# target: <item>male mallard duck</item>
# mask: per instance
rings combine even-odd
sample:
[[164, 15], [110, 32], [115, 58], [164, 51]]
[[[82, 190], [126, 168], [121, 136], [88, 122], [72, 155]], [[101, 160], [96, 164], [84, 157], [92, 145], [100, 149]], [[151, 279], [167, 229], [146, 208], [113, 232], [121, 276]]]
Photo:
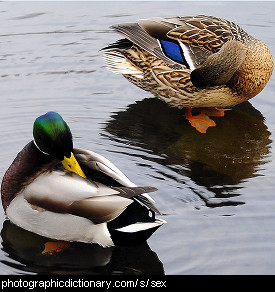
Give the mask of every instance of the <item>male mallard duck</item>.
[[[211, 16], [198, 15], [182, 17], [143, 19], [133, 23], [118, 24], [110, 27], [127, 38], [105, 47], [105, 57], [108, 68], [114, 72], [123, 74], [130, 81], [143, 89], [151, 92], [169, 104], [181, 108], [186, 108], [186, 117], [199, 132], [205, 133], [208, 127], [216, 125], [208, 116], [223, 116], [225, 109], [246, 101], [258, 94], [266, 85], [273, 71], [273, 58], [268, 48], [263, 42], [252, 37], [236, 24], [223, 19]], [[198, 116], [192, 116], [191, 108], [203, 108]]]
[[78, 241], [88, 243], [97, 243], [105, 247], [120, 243], [128, 243], [144, 241], [159, 227], [166, 221], [155, 218], [155, 213], [159, 213], [152, 203], [153, 199], [146, 193], [157, 190], [152, 187], [136, 187], [121, 171], [105, 158], [91, 151], [73, 147], [72, 135], [69, 127], [59, 114], [55, 112], [49, 112], [35, 119], [33, 130], [33, 140], [22, 149], [4, 175], [1, 187], [2, 205], [10, 221], [24, 229], [52, 239], [64, 241]]

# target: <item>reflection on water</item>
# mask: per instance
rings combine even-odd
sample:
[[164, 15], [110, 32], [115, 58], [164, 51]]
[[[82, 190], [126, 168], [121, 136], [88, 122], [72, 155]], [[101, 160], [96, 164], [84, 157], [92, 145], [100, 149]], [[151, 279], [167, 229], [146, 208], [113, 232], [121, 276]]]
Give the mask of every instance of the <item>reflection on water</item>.
[[190, 127], [181, 110], [167, 106], [163, 101], [152, 98], [130, 105], [126, 111], [117, 112], [108, 123], [105, 129], [111, 134], [110, 139], [126, 139], [132, 143], [136, 143], [143, 148], [152, 150], [156, 154], [164, 159], [157, 159], [157, 162], [163, 164], [177, 172], [192, 179], [198, 185], [203, 186], [214, 193], [219, 200], [212, 201], [193, 190], [209, 206], [235, 205], [244, 203], [239, 201], [227, 200], [223, 201], [222, 198], [232, 198], [239, 195], [237, 191], [241, 182], [256, 175], [258, 167], [267, 162], [265, 156], [270, 152], [270, 133], [264, 123], [264, 119], [261, 113], [248, 102], [235, 107], [231, 110], [226, 112], [226, 117], [216, 119], [217, 127], [209, 129], [206, 135], [198, 133]]
[[[119, 246], [107, 248], [103, 248], [97, 244], [72, 243], [69, 248], [53, 255], [41, 254], [44, 248], [44, 244], [48, 239], [22, 229], [18, 227], [6, 220], [4, 224], [1, 232], [3, 251], [8, 253], [10, 257], [0, 262], [20, 271], [31, 272], [41, 274], [102, 274], [128, 274], [132, 275], [151, 274], [164, 274], [163, 266], [156, 254], [150, 248], [147, 243], [135, 246]], [[9, 258], [15, 261], [10, 261]]]

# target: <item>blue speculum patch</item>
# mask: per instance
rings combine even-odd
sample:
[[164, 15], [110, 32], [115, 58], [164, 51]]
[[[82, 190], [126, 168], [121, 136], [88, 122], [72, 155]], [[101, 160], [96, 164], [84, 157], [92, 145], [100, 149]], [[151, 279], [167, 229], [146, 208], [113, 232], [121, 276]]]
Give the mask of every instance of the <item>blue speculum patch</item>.
[[178, 42], [169, 41], [165, 40], [160, 40], [160, 43], [164, 54], [171, 59], [176, 62], [180, 63], [184, 65], [189, 69], [190, 67], [187, 62], [185, 58], [181, 48]]

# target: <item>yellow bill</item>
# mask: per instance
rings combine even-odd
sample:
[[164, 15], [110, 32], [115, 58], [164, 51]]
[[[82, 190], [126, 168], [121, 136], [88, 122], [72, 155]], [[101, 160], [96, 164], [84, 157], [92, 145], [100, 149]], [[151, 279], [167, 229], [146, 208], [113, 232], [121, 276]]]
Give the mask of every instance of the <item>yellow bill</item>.
[[64, 155], [64, 160], [62, 162], [63, 165], [66, 170], [73, 172], [79, 175], [84, 178], [86, 178], [85, 174], [84, 173], [79, 165], [72, 152], [71, 151], [71, 156], [72, 157], [68, 158], [65, 156]]

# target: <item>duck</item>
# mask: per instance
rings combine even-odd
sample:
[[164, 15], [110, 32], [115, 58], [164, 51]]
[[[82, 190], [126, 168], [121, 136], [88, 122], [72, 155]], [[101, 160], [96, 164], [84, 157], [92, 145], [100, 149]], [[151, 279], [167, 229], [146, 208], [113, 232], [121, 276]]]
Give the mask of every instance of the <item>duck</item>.
[[166, 221], [156, 218], [156, 214], [162, 214], [154, 205], [154, 201], [148, 193], [155, 192], [156, 188], [148, 186], [138, 187], [132, 182], [111, 162], [106, 158], [92, 151], [80, 148], [74, 148], [71, 130], [60, 114], [54, 111], [50, 111], [36, 118], [33, 125], [33, 139], [20, 151], [3, 176], [1, 187], [1, 196], [3, 208], [9, 220], [14, 224], [30, 232], [49, 238], [48, 247], [45, 245], [46, 252], [60, 250], [71, 242], [78, 242], [99, 244], [103, 247], [108, 247], [116, 245], [131, 245], [146, 241]]
[[[268, 47], [264, 42], [253, 37], [247, 33], [238, 25], [228, 20], [213, 16], [203, 15], [171, 17], [157, 17], [146, 19], [141, 19], [131, 23], [114, 24], [110, 28], [124, 37], [115, 42], [108, 45], [102, 49], [107, 68], [115, 73], [121, 74], [138, 87], [150, 92], [171, 106], [185, 110], [185, 116], [192, 126], [200, 133], [206, 133], [208, 127], [213, 127], [217, 125], [209, 116], [220, 117], [225, 116], [225, 111], [252, 98], [262, 91], [271, 77], [273, 70], [273, 57]], [[196, 113], [192, 112], [193, 108]]]

